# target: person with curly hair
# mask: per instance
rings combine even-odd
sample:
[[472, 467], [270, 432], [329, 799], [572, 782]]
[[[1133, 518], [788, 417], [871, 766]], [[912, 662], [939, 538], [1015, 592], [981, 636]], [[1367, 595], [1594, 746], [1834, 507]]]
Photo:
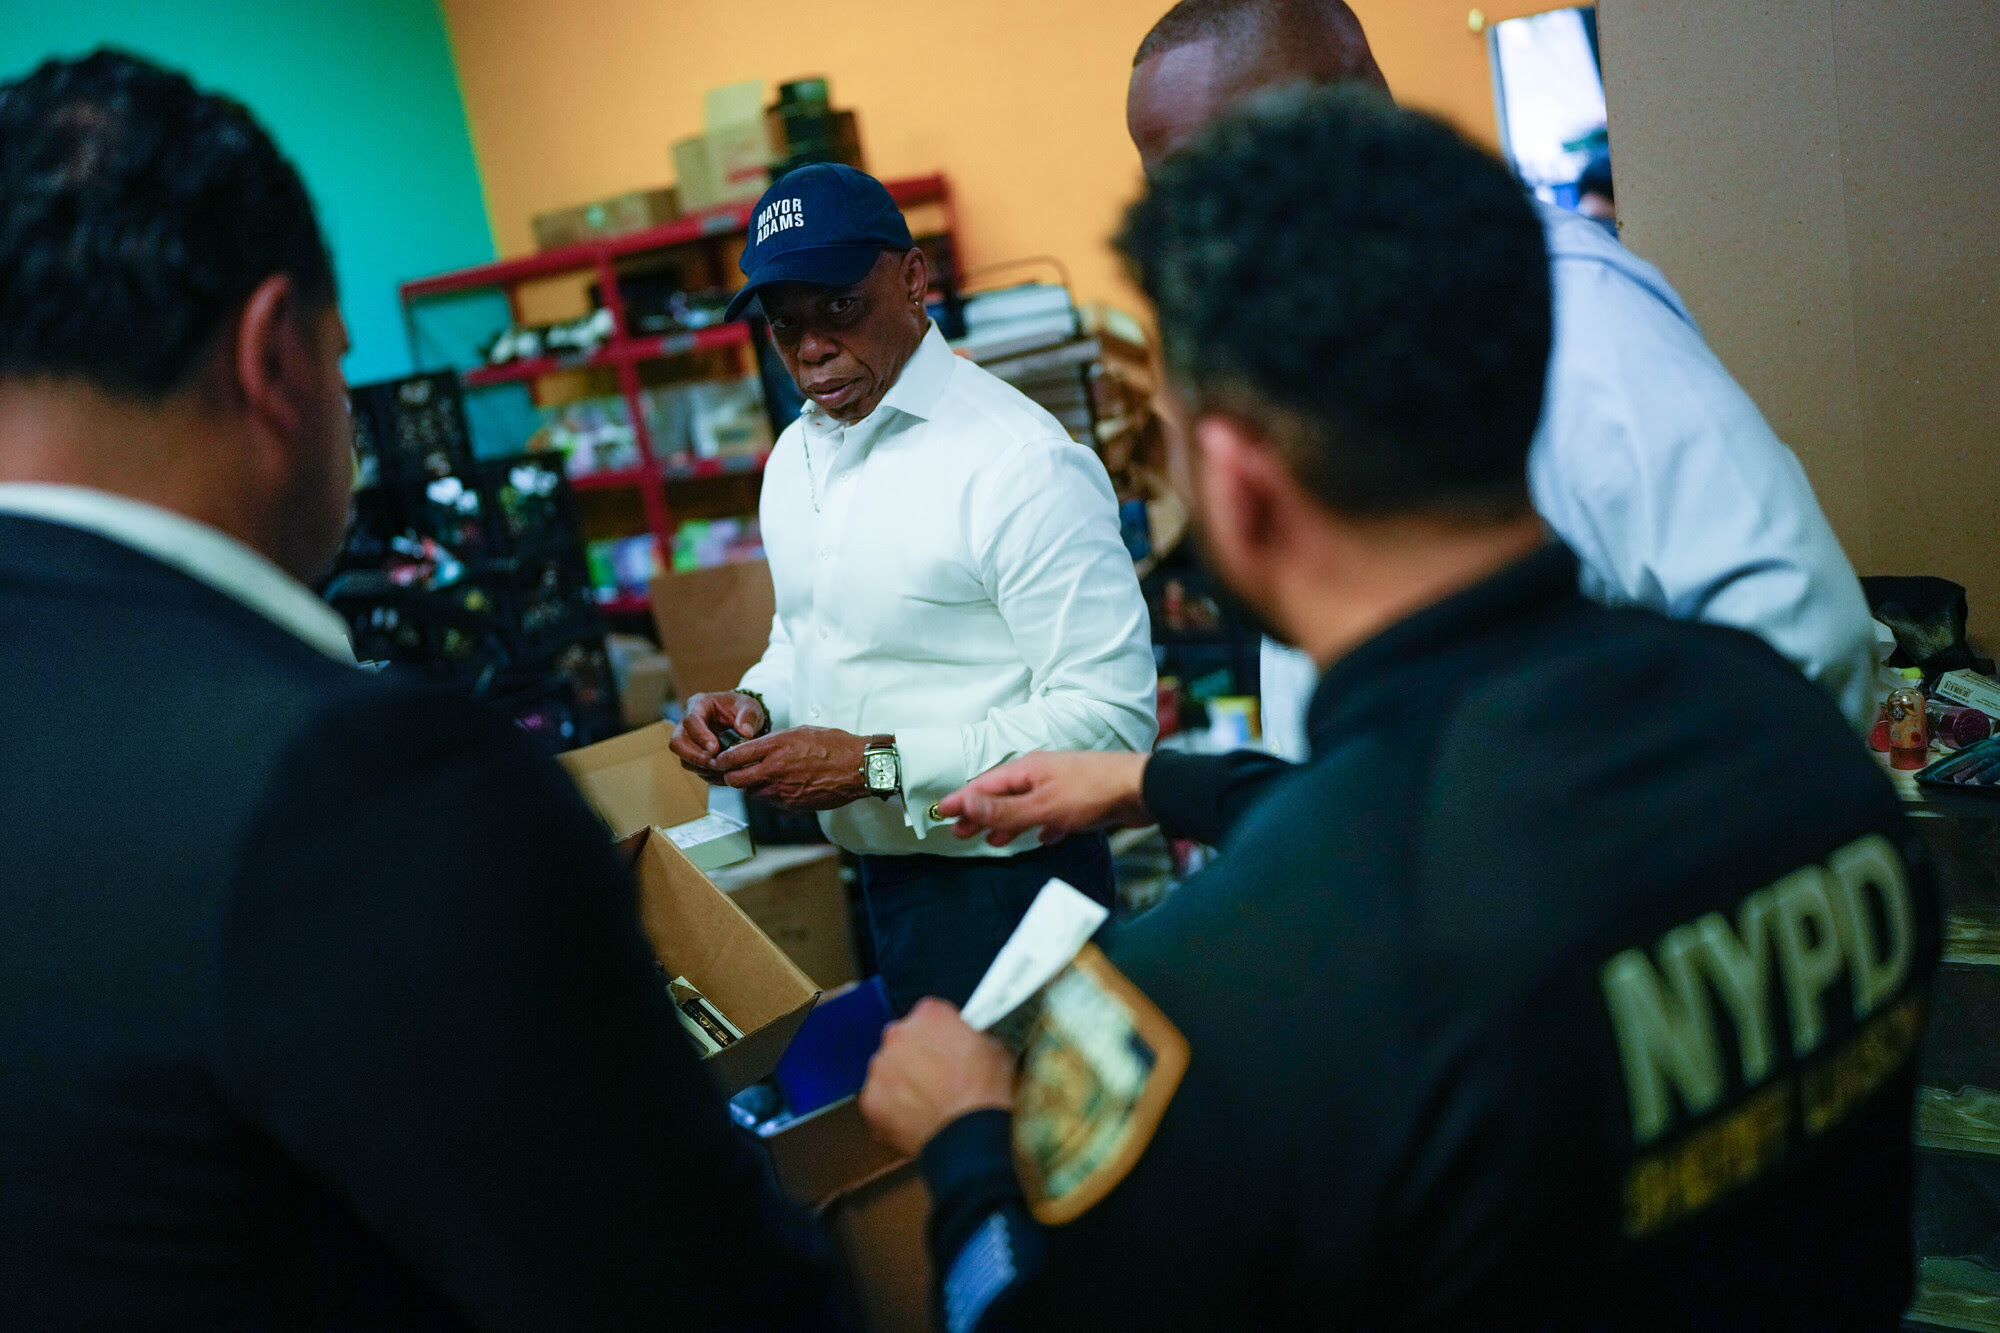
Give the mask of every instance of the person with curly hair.
[[[1583, 593], [1605, 604], [1640, 606], [1680, 620], [1736, 626], [1761, 637], [1834, 697], [1858, 732], [1875, 718], [1874, 630], [1864, 593], [1800, 465], [1712, 351], [1667, 279], [1583, 215], [1533, 200], [1545, 237], [1554, 316], [1548, 385], [1527, 471], [1531, 499], [1547, 526], [1577, 554]], [[1108, 823], [1161, 824], [1171, 835], [1215, 844], [1287, 761], [1307, 758], [1306, 711], [1319, 672], [1309, 655], [1266, 635], [1258, 660], [1265, 753], [1125, 755], [1042, 753], [1002, 765], [939, 804], [967, 835], [1035, 827], [1063, 836]], [[1150, 29], [1135, 54], [1126, 103], [1128, 131], [1146, 169], [1156, 170], [1228, 108], [1266, 88], [1342, 84], [1390, 93], [1361, 24], [1343, 0], [1181, 0]]]
[[919, 1158], [933, 1201], [929, 1233], [949, 1329], [1897, 1328], [1912, 1288], [1909, 1225], [1915, 1061], [1940, 942], [1937, 900], [1898, 800], [1828, 695], [1752, 634], [1587, 601], [1572, 551], [1549, 538], [1531, 502], [1530, 460], [1552, 335], [1542, 222], [1504, 166], [1439, 123], [1366, 90], [1298, 87], [1253, 98], [1157, 168], [1118, 241], [1160, 318], [1171, 464], [1216, 575], [1324, 672], [1310, 709], [1311, 760], [1270, 783], [1208, 868], [1047, 984], [1004, 1046], [934, 999], [887, 1029], [860, 1103], [879, 1135]]

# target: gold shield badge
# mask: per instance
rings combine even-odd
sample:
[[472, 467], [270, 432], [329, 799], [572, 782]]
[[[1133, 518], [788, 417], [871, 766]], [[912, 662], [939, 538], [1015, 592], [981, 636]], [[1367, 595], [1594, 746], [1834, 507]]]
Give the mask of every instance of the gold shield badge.
[[1017, 1174], [1033, 1216], [1046, 1225], [1062, 1225], [1082, 1216], [1118, 1184], [1142, 1156], [1188, 1066], [1189, 1046], [1182, 1034], [1094, 945], [1086, 945], [1071, 965], [1045, 988], [1039, 1016], [1025, 1050], [1016, 1100], [1013, 1141]]

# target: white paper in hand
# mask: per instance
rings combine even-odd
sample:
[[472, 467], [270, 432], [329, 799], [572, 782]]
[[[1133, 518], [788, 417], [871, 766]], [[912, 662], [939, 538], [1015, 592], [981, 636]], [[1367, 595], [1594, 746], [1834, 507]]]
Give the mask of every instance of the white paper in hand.
[[1059, 878], [1049, 879], [966, 1003], [960, 1015], [972, 1027], [983, 1032], [1015, 1011], [1066, 967], [1109, 915], [1107, 910]]

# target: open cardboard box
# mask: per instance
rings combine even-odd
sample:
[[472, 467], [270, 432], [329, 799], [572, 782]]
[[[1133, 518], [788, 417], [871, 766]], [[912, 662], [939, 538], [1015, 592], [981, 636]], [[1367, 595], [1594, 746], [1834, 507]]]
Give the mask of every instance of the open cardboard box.
[[874, 1333], [937, 1333], [931, 1295], [933, 1280], [927, 1238], [931, 1198], [916, 1162], [908, 1160], [836, 1196], [822, 1211], [845, 1264], [866, 1327]]
[[706, 1057], [704, 1062], [726, 1094], [732, 1094], [771, 1073], [820, 995], [818, 988], [660, 829], [652, 828], [631, 834], [619, 844], [630, 860], [638, 887], [641, 922], [668, 977], [685, 976], [745, 1034], [740, 1040]]
[[[915, 1163], [876, 1139], [859, 1110], [857, 1097], [850, 1094], [759, 1133], [781, 1188], [794, 1202], [820, 1213], [836, 1242], [867, 1328], [878, 1333], [934, 1333], [927, 1231], [931, 1196]], [[809, 1085], [828, 1096], [859, 1085], [888, 1013], [886, 997], [874, 978], [833, 993], [777, 1073], [792, 1097]], [[867, 996], [856, 993], [877, 985], [874, 1016]]]
[[829, 992], [858, 980], [853, 931], [847, 894], [841, 882], [839, 849], [825, 843], [806, 846], [763, 847], [751, 858], [712, 871], [712, 879], [820, 986]]
[[707, 813], [708, 785], [684, 768], [668, 746], [674, 729], [663, 721], [600, 743], [562, 754], [559, 759], [617, 839], [650, 828], [661, 829], [701, 870], [713, 870], [753, 856], [754, 850], [747, 828], [738, 821]]
[[857, 1098], [851, 1096], [790, 1123], [763, 1139], [781, 1188], [793, 1201], [818, 1213], [835, 1240], [866, 1327], [875, 1333], [933, 1333], [936, 1327], [931, 1306], [932, 1267], [926, 1240], [931, 1197], [916, 1163], [876, 1140], [859, 1111]]

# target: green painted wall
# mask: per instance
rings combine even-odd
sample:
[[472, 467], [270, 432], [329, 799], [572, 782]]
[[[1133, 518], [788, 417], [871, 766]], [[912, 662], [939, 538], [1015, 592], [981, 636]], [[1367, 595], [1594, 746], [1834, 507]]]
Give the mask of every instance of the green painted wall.
[[8, 0], [0, 9], [0, 81], [16, 78], [50, 56], [74, 56], [108, 43], [181, 69], [201, 86], [233, 95], [251, 108], [301, 170], [319, 208], [339, 273], [343, 308], [354, 346], [345, 366], [352, 382], [406, 374], [411, 365], [395, 288], [399, 280], [492, 259], [493, 244], [445, 25], [434, 0]]

